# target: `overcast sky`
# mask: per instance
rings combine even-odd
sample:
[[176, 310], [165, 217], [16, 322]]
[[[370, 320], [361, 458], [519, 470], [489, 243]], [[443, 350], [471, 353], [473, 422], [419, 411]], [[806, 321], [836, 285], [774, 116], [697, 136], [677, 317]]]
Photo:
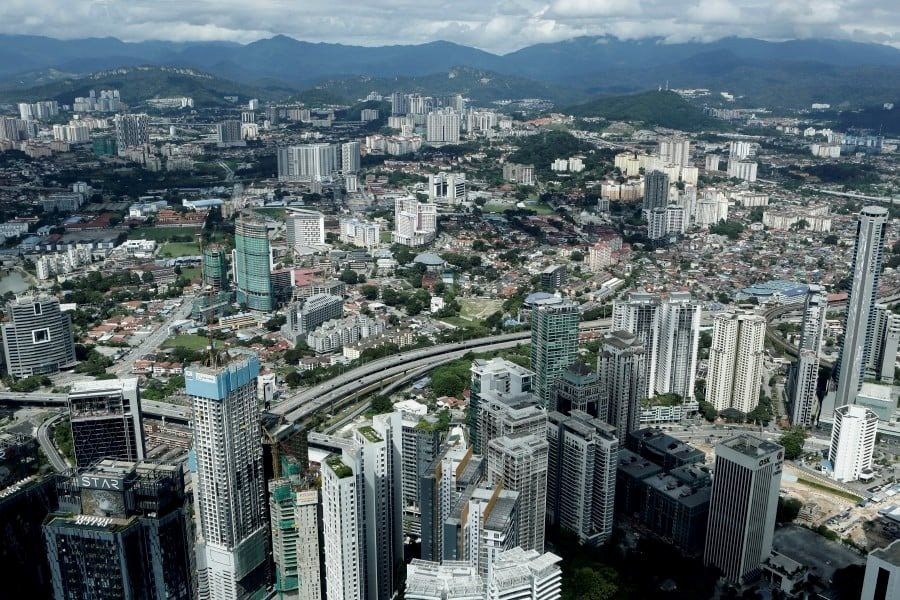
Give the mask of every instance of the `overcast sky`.
[[244, 43], [282, 33], [303, 40], [369, 45], [425, 42], [444, 39], [502, 54], [535, 43], [557, 41], [581, 35], [610, 34], [629, 39], [660, 35], [671, 41], [710, 40], [732, 35], [773, 39], [824, 37], [880, 42], [900, 47], [900, 11], [897, 0], [81, 0], [1, 0], [0, 5], [0, 33], [44, 35], [61, 38], [112, 36], [128, 41], [159, 40], [227, 40]]

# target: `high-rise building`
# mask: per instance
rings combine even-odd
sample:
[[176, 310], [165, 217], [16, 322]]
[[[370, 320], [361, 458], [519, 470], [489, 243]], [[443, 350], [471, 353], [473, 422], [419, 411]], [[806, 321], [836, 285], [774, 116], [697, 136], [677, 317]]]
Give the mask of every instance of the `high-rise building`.
[[719, 568], [727, 580], [741, 584], [751, 579], [757, 574], [761, 564], [771, 554], [783, 461], [784, 448], [748, 434], [742, 434], [716, 445], [706, 543], [704, 551], [704, 563]]
[[50, 296], [22, 296], [8, 302], [6, 309], [7, 321], [1, 325], [5, 363], [8, 373], [14, 377], [27, 377], [33, 375], [50, 374], [76, 366], [71, 319], [69, 315], [60, 311], [59, 300]]
[[145, 114], [119, 114], [114, 117], [114, 122], [116, 137], [116, 144], [120, 154], [124, 150], [149, 144], [149, 116]]
[[395, 92], [390, 95], [391, 111], [391, 115], [397, 116], [398, 115], [404, 115], [409, 112], [407, 95], [399, 92]]
[[253, 310], [268, 312], [275, 309], [275, 302], [271, 271], [271, 254], [266, 223], [261, 221], [248, 219], [241, 214], [235, 224], [235, 248], [233, 252], [233, 261], [234, 277], [237, 290], [237, 302]]
[[189, 366], [184, 372], [186, 392], [191, 399], [193, 419], [193, 445], [197, 467], [194, 492], [198, 525], [197, 557], [200, 598], [246, 600], [256, 597], [264, 589], [267, 577], [268, 527], [266, 521], [265, 483], [260, 428], [260, 409], [257, 398], [257, 379], [260, 362], [255, 354], [231, 357], [222, 353], [210, 355], [205, 365]]
[[427, 413], [427, 406], [411, 400], [395, 404], [395, 410], [399, 410], [401, 415], [401, 441], [402, 513], [404, 533], [420, 537], [423, 529], [420, 484], [421, 479], [439, 456], [444, 425], [437, 415]]
[[698, 356], [701, 309], [700, 304], [693, 301], [689, 292], [674, 292], [660, 305], [659, 320], [659, 333], [656, 339], [657, 344], [653, 358], [655, 364], [653, 370], [655, 376], [654, 389], [655, 394], [677, 394], [686, 400], [693, 399]]
[[710, 350], [706, 400], [718, 411], [734, 409], [745, 414], [751, 412], [758, 404], [762, 375], [766, 322], [764, 317], [751, 312], [730, 312], [717, 314], [714, 318], [714, 325]]
[[498, 554], [516, 547], [519, 528], [519, 494], [498, 483], [492, 486], [484, 484], [477, 487], [471, 486], [464, 491], [443, 524], [443, 535], [444, 545], [443, 560], [465, 561], [476, 568], [479, 575], [488, 576]]
[[638, 338], [626, 330], [613, 331], [602, 339], [598, 360], [598, 370], [601, 389], [601, 402], [608, 407], [608, 414], [605, 420], [616, 428], [619, 443], [624, 443], [628, 433], [639, 428], [641, 400], [647, 398], [645, 378], [646, 374], [645, 363], [646, 359], [645, 348]]
[[688, 166], [690, 162], [690, 140], [677, 138], [661, 139], [658, 143], [658, 153], [661, 162], [665, 164], [673, 164], [682, 167]]
[[542, 552], [544, 547], [547, 494], [548, 446], [545, 431], [543, 435], [521, 434], [492, 439], [487, 445], [487, 466], [486, 479], [491, 486], [501, 484], [506, 489], [518, 492], [519, 500], [517, 544], [522, 548]]
[[730, 178], [737, 178], [751, 183], [756, 181], [758, 164], [754, 161], [743, 159], [745, 160], [733, 159], [729, 158], [727, 165], [727, 176]]
[[325, 245], [325, 236], [324, 215], [318, 211], [302, 209], [291, 209], [285, 217], [286, 225], [286, 241], [291, 249], [298, 250], [304, 247]]
[[82, 468], [90, 467], [102, 459], [113, 459], [134, 462], [144, 460], [145, 453], [139, 390], [137, 378], [74, 382], [69, 392], [67, 404], [69, 410], [73, 444], [77, 467]]
[[435, 239], [437, 228], [437, 206], [432, 203], [421, 203], [414, 196], [404, 198], [397, 198], [395, 202], [395, 230], [392, 235], [394, 243], [409, 246], [420, 246], [429, 243]]
[[847, 482], [856, 481], [862, 477], [872, 475], [873, 457], [878, 425], [878, 415], [865, 407], [850, 404], [835, 408], [828, 459], [832, 468], [832, 476], [836, 481]]
[[469, 437], [471, 444], [476, 451], [481, 453], [479, 424], [481, 416], [480, 404], [483, 396], [489, 392], [496, 392], [516, 396], [531, 392], [534, 372], [508, 360], [497, 357], [489, 360], [481, 359], [473, 360], [471, 370], [470, 397], [467, 409], [466, 422], [469, 432]]
[[[460, 501], [466, 493], [471, 491], [482, 477], [484, 462], [481, 456], [474, 455], [471, 448], [466, 445], [466, 437], [462, 429], [458, 427], [452, 430], [442, 445], [439, 455], [420, 478], [419, 487], [421, 515], [421, 554], [424, 559], [437, 561], [449, 559], [460, 559], [465, 556], [459, 538], [449, 539], [445, 545], [445, 525], [452, 516], [452, 511], [456, 508], [462, 511]], [[451, 533], [455, 533], [459, 529], [450, 528]], [[457, 525], [462, 522], [457, 519]]]
[[357, 173], [360, 169], [360, 147], [361, 145], [359, 141], [351, 141], [341, 144], [341, 170], [342, 174], [346, 174]]
[[473, 447], [476, 453], [486, 455], [488, 442], [501, 436], [511, 436], [525, 433], [542, 434], [546, 427], [546, 411], [540, 406], [537, 398], [531, 393], [508, 393], [492, 390], [481, 390], [480, 395], [478, 421], [478, 445]]
[[565, 370], [554, 386], [554, 398], [551, 403], [559, 413], [567, 414], [573, 410], [583, 411], [593, 416], [605, 419], [608, 413], [608, 408], [603, 403], [598, 373], [580, 361], [576, 361]]
[[237, 144], [243, 142], [241, 132], [242, 122], [235, 119], [221, 121], [216, 126], [216, 140], [218, 144], [225, 145]]
[[531, 341], [530, 358], [531, 370], [535, 372], [534, 383], [534, 392], [543, 406], [547, 408], [552, 398], [553, 386], [568, 366], [576, 361], [578, 342], [578, 330], [580, 315], [577, 304], [567, 299], [555, 297], [535, 301], [531, 316]]
[[379, 223], [371, 222], [353, 217], [345, 217], [340, 219], [340, 231], [339, 238], [341, 242], [355, 246], [365, 248], [371, 251], [380, 246], [381, 242], [381, 227]]
[[229, 284], [228, 275], [229, 267], [227, 258], [228, 254], [226, 248], [219, 244], [211, 244], [203, 249], [203, 263], [202, 268], [203, 284], [215, 291], [225, 291], [229, 289]]
[[450, 109], [442, 109], [437, 111], [429, 112], [426, 118], [426, 141], [430, 143], [449, 143], [454, 144], [460, 142], [460, 114]]
[[428, 190], [429, 200], [433, 201], [440, 204], [457, 205], [466, 200], [466, 179], [465, 174], [459, 173], [455, 173], [439, 172], [438, 174], [428, 174]]
[[194, 598], [194, 569], [189, 518], [186, 511], [183, 475], [179, 466], [106, 460], [63, 479], [58, 483], [59, 509], [48, 517], [43, 528], [56, 600], [84, 598], [116, 600], [124, 598], [160, 598], [190, 600]]
[[280, 181], [318, 182], [331, 180], [334, 174], [341, 166], [337, 156], [337, 147], [330, 144], [319, 143], [295, 146], [281, 147], [277, 149], [277, 163], [278, 177]]
[[872, 350], [876, 316], [875, 307], [881, 270], [888, 216], [888, 209], [878, 206], [868, 206], [863, 208], [858, 217], [856, 239], [851, 270], [853, 278], [845, 316], [843, 345], [834, 371], [837, 376], [837, 386], [834, 397], [834, 408], [852, 403], [863, 382], [865, 370]]
[[368, 597], [365, 593], [366, 582], [363, 550], [364, 540], [364, 527], [360, 505], [363, 501], [362, 482], [356, 461], [343, 456], [333, 454], [322, 461], [322, 500], [325, 580], [326, 596], [329, 600], [357, 600]]
[[615, 497], [616, 470], [618, 462], [618, 439], [615, 429], [604, 421], [579, 410], [572, 410], [568, 417], [558, 412], [551, 412], [548, 417], [547, 439], [549, 447], [547, 486], [547, 516], [551, 523], [562, 527], [577, 535], [581, 543], [599, 544], [606, 543], [612, 532]]
[[326, 294], [315, 294], [306, 298], [301, 299], [289, 305], [286, 312], [286, 321], [282, 329], [282, 334], [295, 343], [301, 339], [305, 339], [308, 333], [314, 330], [327, 321], [341, 318], [343, 314], [343, 297]]
[[871, 349], [867, 369], [867, 373], [877, 378], [883, 383], [892, 383], [894, 378], [896, 360], [900, 344], [900, 316], [894, 314], [888, 304], [875, 304], [875, 322]]
[[561, 593], [561, 569], [558, 563], [563, 559], [552, 553], [541, 553], [535, 550], [526, 550], [519, 547], [499, 554], [493, 564], [491, 573], [487, 580], [487, 590], [486, 597], [492, 600], [557, 600]]
[[860, 600], [889, 600], [900, 596], [900, 540], [895, 540], [886, 547], [873, 550], [867, 557], [863, 586]]
[[627, 296], [623, 299], [614, 301], [613, 305], [611, 331], [627, 331], [634, 335], [644, 348], [644, 357], [643, 364], [645, 371], [643, 375], [643, 382], [646, 388], [642, 392], [646, 398], [653, 396], [656, 379], [657, 356], [659, 347], [660, 325], [660, 299], [658, 295], [641, 290], [627, 292]]
[[546, 291], [550, 292], [554, 292], [563, 286], [566, 280], [567, 273], [565, 264], [554, 264], [548, 266], [541, 272], [540, 277], [541, 288]]
[[813, 426], [818, 408], [817, 388], [819, 365], [819, 349], [822, 339], [827, 308], [827, 299], [821, 286], [809, 286], [805, 303], [801, 336], [798, 347], [799, 353], [798, 361], [791, 372], [789, 384], [792, 407], [792, 424], [808, 427]]
[[750, 141], [742, 140], [729, 141], [729, 158], [742, 159], [750, 158], [752, 148], [752, 144]]
[[270, 480], [268, 484], [272, 549], [275, 566], [275, 587], [276, 597], [283, 600], [319, 600], [323, 597], [321, 576], [320, 508], [319, 493], [314, 484], [305, 481], [299, 476], [293, 475], [288, 477]]
[[669, 179], [667, 175], [661, 171], [654, 170], [645, 175], [644, 182], [644, 191], [643, 210], [650, 211], [655, 208], [665, 208], [668, 203], [669, 191]]

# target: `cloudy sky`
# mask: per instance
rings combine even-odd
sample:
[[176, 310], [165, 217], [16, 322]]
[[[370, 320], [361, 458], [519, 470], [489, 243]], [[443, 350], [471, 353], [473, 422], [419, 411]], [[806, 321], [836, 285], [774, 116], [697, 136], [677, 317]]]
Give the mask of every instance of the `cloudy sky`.
[[880, 42], [900, 47], [900, 11], [895, 0], [81, 0], [1, 0], [0, 5], [0, 33], [35, 34], [63, 38], [113, 36], [130, 42], [157, 39], [182, 41], [227, 40], [244, 43], [282, 33], [299, 39], [363, 45], [414, 43], [443, 39], [502, 53], [535, 43], [556, 41], [582, 35], [610, 34], [629, 39], [660, 35], [671, 41], [708, 40], [734, 35], [774, 39], [821, 37]]

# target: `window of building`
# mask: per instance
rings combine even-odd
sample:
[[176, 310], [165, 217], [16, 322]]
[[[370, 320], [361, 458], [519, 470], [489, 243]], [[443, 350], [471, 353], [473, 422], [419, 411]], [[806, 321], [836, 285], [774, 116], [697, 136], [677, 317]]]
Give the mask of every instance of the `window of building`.
[[42, 307], [40, 303], [34, 303], [33, 306], [33, 310], [35, 315], [41, 315], [42, 313]]
[[33, 330], [32, 333], [33, 343], [36, 344], [46, 343], [50, 341], [50, 333], [49, 328], [42, 328], [44, 329]]

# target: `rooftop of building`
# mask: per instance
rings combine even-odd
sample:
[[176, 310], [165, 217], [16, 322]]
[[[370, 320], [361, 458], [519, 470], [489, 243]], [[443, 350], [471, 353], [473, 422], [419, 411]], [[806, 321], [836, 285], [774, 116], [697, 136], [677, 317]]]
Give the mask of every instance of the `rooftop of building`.
[[481, 373], [493, 373], [510, 371], [522, 375], [534, 375], [534, 372], [518, 364], [501, 357], [496, 357], [489, 359], [475, 359], [472, 363], [472, 370]]
[[339, 479], [341, 479], [352, 476], [353, 472], [352, 468], [345, 464], [340, 456], [336, 455], [332, 455], [325, 459], [325, 463], [334, 473]]
[[378, 443], [383, 441], [383, 439], [379, 433], [371, 426], [366, 425], [361, 427], [357, 430], [366, 440], [372, 443]]
[[446, 264], [446, 261], [436, 254], [429, 252], [424, 252], [415, 256], [414, 261], [416, 263], [422, 264], [426, 266], [442, 266]]
[[719, 445], [729, 448], [747, 456], [753, 458], [761, 457], [784, 449], [780, 445], [770, 442], [749, 434], [741, 434], [724, 441]]
[[887, 546], [879, 549], [874, 550], [869, 554], [900, 568], [900, 539], [897, 539]]
[[619, 453], [617, 470], [621, 471], [636, 479], [641, 480], [661, 472], [662, 467], [625, 448], [620, 448]]
[[123, 379], [95, 380], [79, 380], [72, 383], [69, 394], [71, 395], [88, 394], [101, 392], [116, 391], [136, 390], [138, 386], [138, 378], [125, 378]]
[[678, 478], [669, 473], [660, 472], [644, 480], [646, 485], [677, 501], [678, 503], [688, 507], [698, 506], [709, 502], [711, 491], [711, 481], [704, 486], [691, 486], [684, 483]]

